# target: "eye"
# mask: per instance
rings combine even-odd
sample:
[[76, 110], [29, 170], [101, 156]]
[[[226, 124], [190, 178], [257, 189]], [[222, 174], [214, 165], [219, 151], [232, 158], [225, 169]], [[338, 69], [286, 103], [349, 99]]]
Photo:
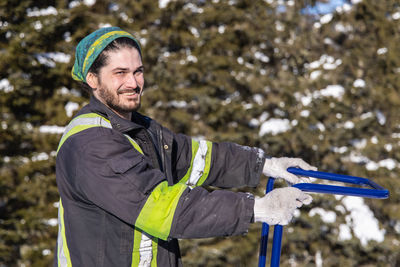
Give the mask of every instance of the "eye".
[[141, 68], [137, 69], [134, 73], [135, 74], [142, 74], [144, 70], [143, 68]]
[[117, 76], [121, 76], [125, 75], [126, 71], [120, 70], [121, 71], [117, 71], [113, 74]]

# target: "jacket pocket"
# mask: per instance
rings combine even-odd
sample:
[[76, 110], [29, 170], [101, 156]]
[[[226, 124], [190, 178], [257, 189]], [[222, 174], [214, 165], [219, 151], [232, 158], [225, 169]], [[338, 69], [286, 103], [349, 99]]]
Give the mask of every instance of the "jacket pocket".
[[136, 166], [141, 163], [144, 159], [142, 155], [138, 154], [137, 154], [133, 151], [130, 151], [123, 153], [116, 156], [108, 160], [108, 163], [111, 168], [114, 172], [118, 174], [122, 174], [126, 172], [130, 169]]

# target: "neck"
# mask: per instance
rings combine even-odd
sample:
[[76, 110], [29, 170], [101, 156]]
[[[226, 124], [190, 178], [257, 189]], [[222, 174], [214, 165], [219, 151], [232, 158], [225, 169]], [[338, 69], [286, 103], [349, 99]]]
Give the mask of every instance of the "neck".
[[115, 110], [112, 109], [112, 111], [113, 111], [119, 116], [122, 118], [130, 121], [132, 117], [132, 112], [119, 112]]
[[111, 107], [107, 105], [106, 105], [108, 108], [120, 117], [122, 118], [130, 121], [132, 116], [132, 112], [127, 112], [114, 109]]

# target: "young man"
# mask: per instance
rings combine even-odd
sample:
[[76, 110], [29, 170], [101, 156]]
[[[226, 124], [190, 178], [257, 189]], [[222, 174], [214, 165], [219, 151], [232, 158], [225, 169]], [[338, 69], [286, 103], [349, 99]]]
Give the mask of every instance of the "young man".
[[201, 185], [211, 185], [222, 188], [257, 186], [261, 173], [295, 183], [308, 180], [288, 173], [286, 169], [291, 166], [316, 170], [301, 159], [287, 158], [265, 158], [262, 149], [241, 146], [231, 143], [214, 143], [202, 140], [198, 141], [182, 134], [175, 134], [151, 119], [138, 113], [144, 86], [144, 72], [139, 44], [132, 35], [116, 27], [101, 28], [86, 37], [77, 46], [75, 64], [72, 71], [73, 78], [81, 82], [91, 94], [90, 103], [81, 110], [67, 127], [58, 147], [56, 168], [57, 182], [60, 194], [59, 229], [55, 266], [182, 266], [177, 238], [199, 238], [236, 235], [246, 233], [251, 222], [266, 222], [270, 224], [287, 224], [291, 219], [295, 209], [312, 201], [311, 197], [297, 189], [291, 187], [276, 189], [263, 197], [255, 199], [250, 193], [237, 193], [225, 190], [207, 191]]

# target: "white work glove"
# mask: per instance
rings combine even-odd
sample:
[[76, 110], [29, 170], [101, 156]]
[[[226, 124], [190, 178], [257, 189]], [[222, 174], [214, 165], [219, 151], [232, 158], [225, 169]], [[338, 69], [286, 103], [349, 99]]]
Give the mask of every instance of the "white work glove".
[[312, 197], [299, 189], [294, 187], [287, 187], [275, 189], [271, 191], [263, 197], [255, 197], [254, 214], [254, 222], [265, 222], [271, 225], [279, 224], [280, 225], [284, 225], [288, 224], [291, 220], [296, 209], [301, 207], [304, 204], [309, 205], [312, 201]]
[[300, 177], [288, 172], [286, 168], [292, 167], [296, 167], [300, 168], [304, 170], [311, 170], [315, 171], [318, 169], [315, 167], [310, 165], [301, 159], [299, 158], [291, 158], [285, 157], [277, 158], [273, 157], [271, 158], [266, 158], [265, 163], [263, 169], [263, 174], [269, 177], [278, 178], [284, 179], [290, 185], [298, 183], [307, 183], [311, 182], [310, 178], [306, 177]]

